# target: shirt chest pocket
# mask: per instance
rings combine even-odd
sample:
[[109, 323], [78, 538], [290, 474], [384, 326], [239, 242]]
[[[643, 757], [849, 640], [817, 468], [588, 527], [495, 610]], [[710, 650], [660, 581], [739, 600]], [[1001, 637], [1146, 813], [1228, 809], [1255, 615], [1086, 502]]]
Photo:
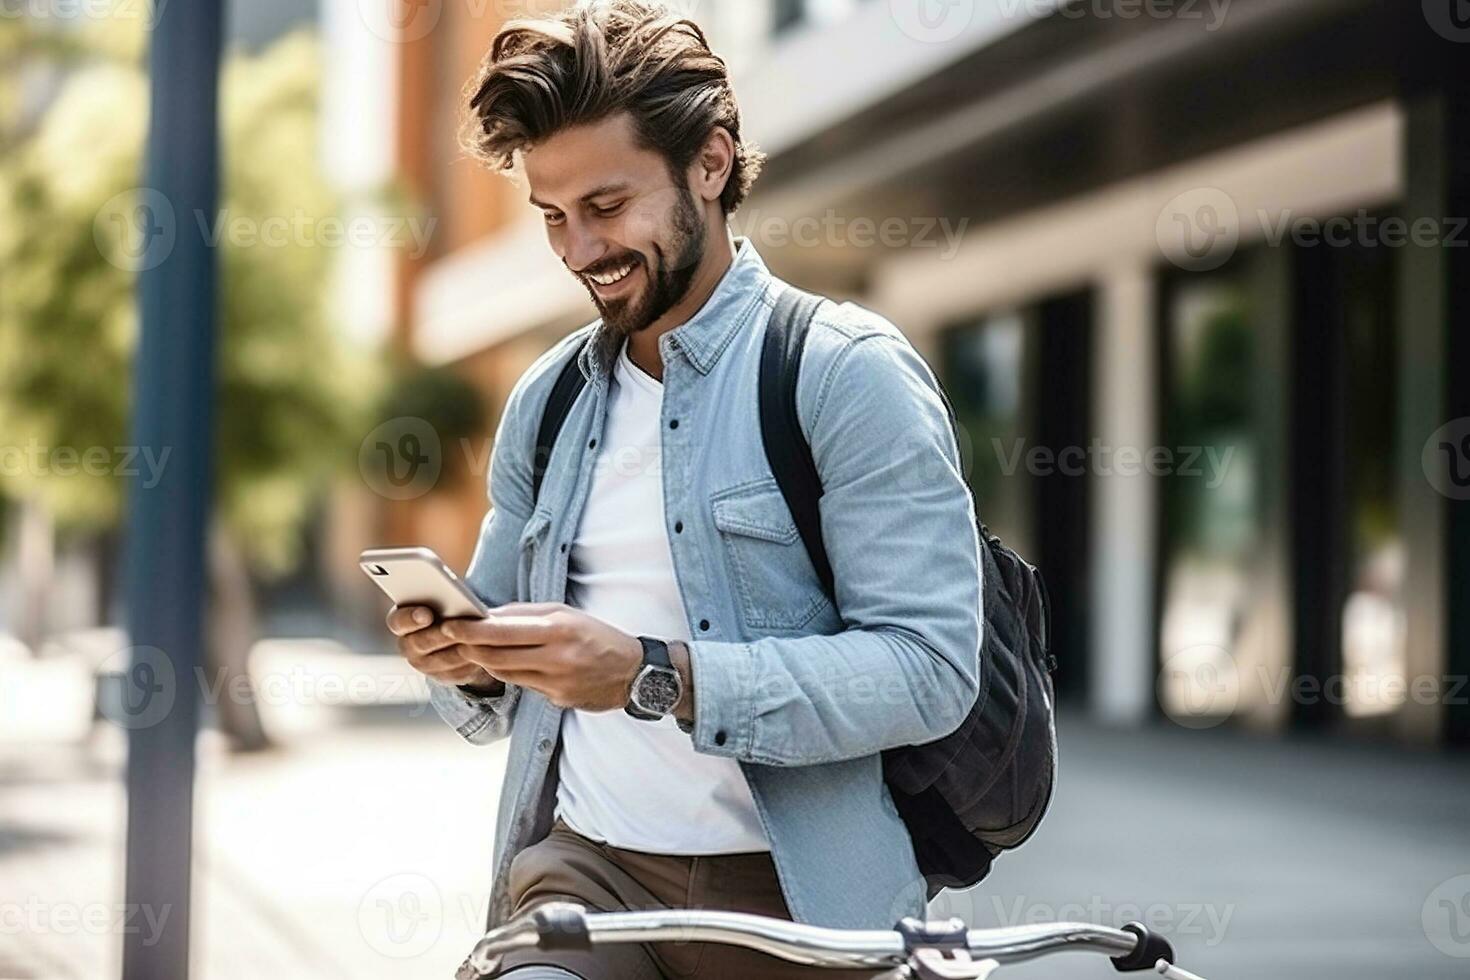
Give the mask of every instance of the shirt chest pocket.
[[807, 625], [830, 604], [822, 590], [794, 522], [775, 481], [769, 478], [720, 491], [712, 497], [712, 517], [718, 531], [731, 587], [736, 590], [745, 626], [755, 630], [797, 630]]
[[523, 530], [518, 544], [517, 601], [539, 601], [534, 592], [535, 583], [542, 578], [540, 565], [544, 565], [546, 548], [549, 535], [550, 515], [548, 511], [537, 509], [529, 518]]

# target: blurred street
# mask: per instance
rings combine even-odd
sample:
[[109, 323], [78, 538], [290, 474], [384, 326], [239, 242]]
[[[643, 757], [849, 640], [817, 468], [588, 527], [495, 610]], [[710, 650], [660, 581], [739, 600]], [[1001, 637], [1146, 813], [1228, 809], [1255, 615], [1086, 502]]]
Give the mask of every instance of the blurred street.
[[[1116, 922], [1145, 917], [1171, 935], [1184, 965], [1211, 980], [1321, 977], [1335, 980], [1464, 977], [1464, 965], [1427, 940], [1421, 916], [1446, 914], [1427, 901], [1470, 847], [1470, 768], [1443, 757], [1328, 743], [1258, 739], [1238, 732], [1112, 731], [1069, 717], [1063, 732], [1063, 775], [1053, 813], [1035, 841], [1002, 862], [980, 892], [942, 898], [934, 910], [986, 926], [1060, 917]], [[280, 752], [231, 757], [204, 735], [196, 822], [201, 835], [195, 870], [198, 975], [213, 980], [449, 976], [478, 933], [490, 858], [492, 818], [504, 752], [465, 746], [422, 704], [325, 709]], [[66, 980], [115, 975], [119, 924], [146, 929], [159, 918], [120, 910], [121, 732], [102, 723], [91, 746], [6, 747], [0, 759], [0, 902], [8, 912], [0, 945], [0, 977]], [[1109, 963], [1079, 956], [1012, 969], [1016, 977], [1113, 977]], [[1466, 957], [1470, 944], [1445, 919], [1439, 945]]]
[[[710, 433], [699, 413], [755, 412], [756, 372], [738, 367], [767, 322], [760, 302], [726, 306], [729, 244], [752, 252], [777, 280], [863, 311], [861, 323], [891, 325], [948, 393], [958, 465], [987, 527], [1046, 575], [1046, 641], [1060, 662], [1061, 775], [1051, 817], [976, 890], [942, 896], [930, 911], [981, 926], [1142, 920], [1174, 942], [1182, 967], [1207, 978], [1470, 979], [1470, 383], [1470, 179], [1469, 0], [658, 0], [663, 9], [595, 0], [0, 0], [0, 980], [353, 980], [450, 976], [483, 928], [505, 747], [467, 746], [428, 707], [426, 685], [383, 628], [385, 573], [364, 549], [427, 548], [498, 606], [595, 576], [606, 487], [537, 472], [649, 477], [637, 506], [623, 505], [606, 573], [620, 580], [657, 555], [657, 574], [627, 587], [678, 591], [695, 633], [730, 642], [787, 632], [763, 600], [826, 584], [847, 630], [889, 629], [799, 554], [812, 539], [764, 489], [748, 498], [760, 521], [724, 519], [771, 468]], [[660, 384], [654, 442], [619, 447], [595, 378], [574, 406], [555, 468], [528, 432], [552, 350], [594, 319], [628, 337], [627, 356]], [[820, 427], [871, 461], [861, 491], [928, 495], [952, 476], [949, 455], [858, 423]], [[835, 354], [805, 426], [838, 414], [875, 422], [935, 399], [908, 382], [859, 398]], [[1076, 955], [1002, 970], [1002, 978], [1115, 977], [1108, 961]], [[658, 775], [620, 755], [607, 804], [636, 813]], [[943, 568], [921, 520], [878, 537]], [[929, 606], [917, 581], [878, 589], [891, 611]], [[823, 538], [871, 531], [870, 519], [824, 519]], [[837, 450], [813, 454], [821, 487], [832, 488]], [[717, 616], [707, 598], [740, 591], [743, 609]], [[834, 655], [832, 684], [871, 681]], [[638, 141], [581, 140], [609, 123]], [[629, 612], [627, 630], [673, 635]]]

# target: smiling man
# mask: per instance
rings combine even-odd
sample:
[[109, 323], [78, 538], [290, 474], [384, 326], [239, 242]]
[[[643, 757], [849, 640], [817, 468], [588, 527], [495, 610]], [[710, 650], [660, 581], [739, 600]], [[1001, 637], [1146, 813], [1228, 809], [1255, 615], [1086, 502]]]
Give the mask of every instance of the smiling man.
[[[388, 619], [404, 656], [429, 677], [435, 708], [469, 742], [512, 739], [497, 823], [490, 923], [556, 899], [604, 910], [695, 906], [743, 911], [836, 927], [883, 928], [922, 909], [925, 892], [910, 839], [882, 777], [882, 750], [934, 740], [956, 728], [977, 698], [980, 607], [976, 523], [944, 404], [929, 369], [893, 324], [853, 304], [822, 303], [806, 340], [795, 405], [822, 481], [821, 520], [835, 586], [828, 597], [764, 456], [756, 387], [764, 329], [787, 285], [770, 273], [750, 241], [732, 239], [726, 223], [756, 180], [762, 156], [745, 144], [727, 70], [695, 24], [644, 0], [612, 0], [504, 28], [470, 89], [467, 145], [496, 171], [520, 170], [556, 256], [587, 289], [601, 316], [540, 357], [510, 393], [494, 446], [487, 513], [467, 581], [494, 609], [488, 618], [435, 623], [426, 608], [396, 608]], [[835, 975], [698, 943], [659, 943], [568, 955], [526, 951], [507, 962], [506, 974], [520, 978], [799, 977]], [[549, 459], [536, 459], [537, 434], [554, 386], [569, 371], [584, 381]]]

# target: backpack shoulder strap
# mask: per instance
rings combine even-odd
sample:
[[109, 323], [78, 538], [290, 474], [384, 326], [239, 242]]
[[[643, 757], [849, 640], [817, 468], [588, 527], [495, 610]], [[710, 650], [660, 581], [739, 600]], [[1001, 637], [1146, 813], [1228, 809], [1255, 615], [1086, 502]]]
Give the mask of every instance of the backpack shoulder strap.
[[582, 352], [589, 340], [584, 338], [570, 359], [563, 364], [546, 403], [538, 429], [532, 462], [533, 485], [532, 500], [533, 508], [538, 500], [544, 476], [558, 436], [572, 406], [585, 386], [586, 380], [579, 367]]
[[822, 536], [818, 503], [823, 491], [809, 443], [801, 429], [797, 412], [797, 391], [803, 349], [810, 325], [822, 298], [788, 286], [779, 297], [765, 330], [759, 377], [760, 426], [767, 459], [814, 568], [828, 596], [835, 599], [834, 578]]

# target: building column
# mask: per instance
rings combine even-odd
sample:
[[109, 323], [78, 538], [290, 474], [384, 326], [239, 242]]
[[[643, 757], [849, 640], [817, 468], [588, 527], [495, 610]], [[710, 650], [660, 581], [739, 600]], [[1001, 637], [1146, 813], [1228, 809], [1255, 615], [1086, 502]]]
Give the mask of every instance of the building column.
[[[1458, 741], [1470, 740], [1470, 723], [1464, 705], [1445, 705], [1443, 695], [1467, 696], [1454, 679], [1470, 671], [1470, 519], [1450, 462], [1436, 443], [1448, 444], [1462, 468], [1470, 463], [1461, 440], [1470, 435], [1470, 402], [1463, 374], [1470, 352], [1470, 246], [1450, 247], [1450, 243], [1415, 244], [1412, 235], [1402, 251], [1398, 289], [1401, 325], [1399, 491], [1407, 554], [1403, 601], [1406, 615], [1406, 669], [1410, 692], [1399, 718], [1400, 735], [1408, 742], [1431, 743], [1445, 737]], [[1404, 153], [1406, 181], [1404, 216], [1411, 223], [1426, 218], [1439, 222], [1447, 236], [1470, 209], [1470, 97], [1453, 86], [1426, 85], [1407, 96]], [[1416, 693], [1415, 682], [1425, 678], [1439, 679], [1441, 698]]]
[[[1110, 724], [1138, 724], [1152, 715], [1156, 701], [1155, 598], [1156, 570], [1157, 480], [1142, 469], [1137, 475], [1097, 475], [1092, 500], [1090, 709], [1096, 718]], [[1098, 288], [1094, 390], [1096, 436], [1101, 446], [1145, 449], [1156, 441], [1155, 304], [1154, 276], [1147, 262], [1139, 261], [1106, 270]]]

